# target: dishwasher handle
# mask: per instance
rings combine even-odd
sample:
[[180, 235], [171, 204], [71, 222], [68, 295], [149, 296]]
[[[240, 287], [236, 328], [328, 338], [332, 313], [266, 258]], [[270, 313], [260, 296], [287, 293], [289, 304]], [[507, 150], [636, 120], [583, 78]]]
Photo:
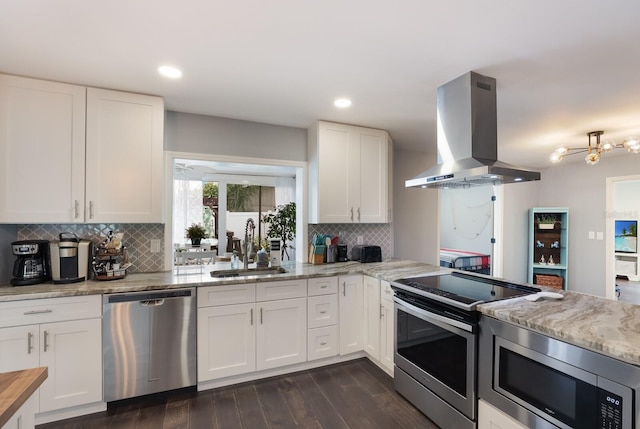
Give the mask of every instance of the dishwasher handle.
[[139, 301], [140, 306], [145, 307], [159, 306], [163, 305], [165, 300], [163, 299], [155, 299], [153, 300], [147, 300]]
[[165, 299], [178, 298], [186, 298], [195, 296], [195, 291], [192, 289], [177, 289], [175, 290], [165, 290], [144, 292], [124, 293], [118, 293], [105, 295], [103, 302], [108, 304], [128, 302], [139, 302], [143, 306], [158, 306], [163, 304]]

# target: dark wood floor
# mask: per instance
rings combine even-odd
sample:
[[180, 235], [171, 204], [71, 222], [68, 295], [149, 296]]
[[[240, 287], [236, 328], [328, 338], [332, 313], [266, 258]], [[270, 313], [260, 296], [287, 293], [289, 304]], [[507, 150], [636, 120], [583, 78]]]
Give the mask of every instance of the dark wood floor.
[[207, 429], [311, 428], [316, 429], [362, 428], [373, 429], [413, 428], [438, 429], [435, 425], [402, 397], [394, 391], [392, 379], [365, 358], [354, 361], [253, 382], [200, 392], [192, 390], [182, 390], [164, 394], [111, 403], [107, 411], [77, 418], [37, 426], [37, 429], [122, 428], [174, 429], [178, 428]]

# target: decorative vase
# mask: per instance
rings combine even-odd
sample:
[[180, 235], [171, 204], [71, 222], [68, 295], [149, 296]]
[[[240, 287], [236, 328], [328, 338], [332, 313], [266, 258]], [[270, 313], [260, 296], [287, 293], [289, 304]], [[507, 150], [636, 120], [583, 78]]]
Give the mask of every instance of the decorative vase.
[[191, 241], [193, 247], [199, 247], [201, 243], [202, 238], [192, 238]]

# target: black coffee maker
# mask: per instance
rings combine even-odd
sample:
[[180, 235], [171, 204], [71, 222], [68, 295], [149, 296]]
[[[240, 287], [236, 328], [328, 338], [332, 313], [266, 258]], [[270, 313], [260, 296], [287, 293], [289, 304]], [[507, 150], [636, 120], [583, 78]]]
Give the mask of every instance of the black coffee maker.
[[21, 241], [16, 241], [11, 243], [13, 253], [17, 258], [14, 263], [13, 272], [13, 278], [9, 281], [13, 286], [32, 285], [42, 283], [51, 279], [49, 263], [49, 241], [45, 240], [25, 240]]

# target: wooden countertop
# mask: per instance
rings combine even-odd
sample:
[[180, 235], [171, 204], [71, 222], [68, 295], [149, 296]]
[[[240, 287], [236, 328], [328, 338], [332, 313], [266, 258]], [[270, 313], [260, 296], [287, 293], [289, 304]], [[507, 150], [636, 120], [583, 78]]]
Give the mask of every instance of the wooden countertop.
[[10, 372], [0, 373], [0, 427], [2, 427], [29, 398], [47, 378], [48, 374], [48, 367], [41, 367], [32, 369]]

